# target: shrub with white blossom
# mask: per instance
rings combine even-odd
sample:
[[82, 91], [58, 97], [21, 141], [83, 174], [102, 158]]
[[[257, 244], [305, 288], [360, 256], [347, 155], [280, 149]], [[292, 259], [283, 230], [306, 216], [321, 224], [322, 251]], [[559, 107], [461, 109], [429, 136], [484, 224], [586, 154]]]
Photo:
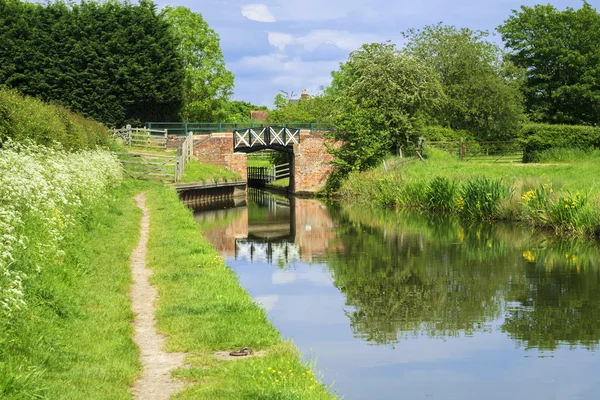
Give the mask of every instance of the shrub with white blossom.
[[31, 142], [19, 143], [7, 141], [0, 150], [0, 317], [9, 315], [25, 307], [24, 281], [35, 278], [47, 263], [59, 260], [64, 256], [62, 246], [69, 229], [98, 204], [105, 203], [110, 189], [119, 185], [122, 180], [122, 172], [118, 159], [108, 151], [100, 150], [72, 152], [36, 145]]

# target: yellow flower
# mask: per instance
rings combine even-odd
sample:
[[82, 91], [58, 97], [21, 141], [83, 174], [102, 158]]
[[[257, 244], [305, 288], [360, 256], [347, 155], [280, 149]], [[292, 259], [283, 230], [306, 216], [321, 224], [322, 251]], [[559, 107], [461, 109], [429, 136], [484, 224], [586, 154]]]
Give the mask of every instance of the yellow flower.
[[260, 373], [263, 374], [264, 374], [264, 371], [261, 370]]

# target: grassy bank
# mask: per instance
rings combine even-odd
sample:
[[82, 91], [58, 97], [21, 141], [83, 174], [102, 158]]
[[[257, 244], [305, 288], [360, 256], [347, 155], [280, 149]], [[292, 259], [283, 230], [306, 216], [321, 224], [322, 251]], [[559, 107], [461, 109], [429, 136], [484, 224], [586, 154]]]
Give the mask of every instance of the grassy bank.
[[600, 177], [600, 153], [573, 150], [548, 152], [539, 156], [546, 163], [528, 164], [503, 164], [460, 161], [456, 157], [440, 151], [429, 150], [425, 162], [415, 159], [405, 159], [391, 158], [377, 168], [365, 172], [353, 174], [345, 180], [338, 193], [341, 198], [352, 202], [367, 203], [390, 208], [414, 208], [447, 213], [456, 213], [467, 219], [484, 220], [502, 219], [512, 221], [524, 221], [533, 225], [553, 230], [560, 234], [584, 236], [600, 236]]
[[132, 332], [130, 302], [127, 294], [131, 283], [129, 257], [138, 236], [140, 214], [132, 201], [116, 186], [120, 181], [120, 170], [117, 161], [105, 152], [66, 153], [34, 146], [17, 147], [10, 145], [0, 151], [0, 253], [0, 399], [48, 398], [53, 399], [130, 399], [129, 388], [139, 370], [138, 353], [131, 339]]
[[[191, 386], [175, 398], [182, 399], [327, 399], [332, 397], [309, 369], [301, 361], [300, 355], [293, 345], [282, 341], [278, 333], [268, 320], [265, 311], [256, 305], [246, 291], [240, 286], [234, 273], [224, 263], [214, 248], [203, 239], [198, 225], [194, 222], [191, 212], [180, 203], [174, 191], [159, 184], [144, 183], [151, 216], [151, 228], [149, 240], [148, 266], [155, 272], [152, 279], [159, 292], [157, 320], [159, 330], [169, 336], [167, 350], [189, 352], [191, 367], [176, 372], [177, 376], [197, 385]], [[214, 357], [216, 351], [239, 350], [243, 345], [263, 353], [263, 356], [225, 362]]]
[[198, 182], [203, 182], [207, 183], [215, 181], [233, 181], [241, 179], [240, 175], [227, 169], [213, 165], [201, 163], [192, 158], [186, 163], [181, 183]]

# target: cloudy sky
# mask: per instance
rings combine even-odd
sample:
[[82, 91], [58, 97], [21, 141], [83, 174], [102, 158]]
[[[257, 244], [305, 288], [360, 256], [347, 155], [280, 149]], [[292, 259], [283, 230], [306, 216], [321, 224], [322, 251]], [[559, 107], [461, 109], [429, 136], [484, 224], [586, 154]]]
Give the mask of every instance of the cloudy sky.
[[[158, 5], [182, 5], [202, 14], [210, 26], [220, 35], [222, 48], [227, 66], [236, 76], [234, 99], [248, 101], [262, 105], [272, 106], [274, 96], [281, 90], [298, 94], [305, 88], [311, 95], [317, 92], [319, 87], [330, 82], [330, 72], [338, 68], [340, 62], [345, 61], [349, 53], [363, 44], [390, 40], [398, 45], [402, 44], [401, 32], [411, 28], [418, 28], [440, 22], [451, 25], [495, 32], [495, 28], [509, 16], [512, 10], [524, 5], [547, 4], [544, 0], [370, 0], [206, 0], [202, 1], [182, 0], [158, 0]], [[553, 0], [551, 4], [560, 9], [567, 7], [580, 8], [582, 0]], [[590, 4], [600, 10], [600, 0], [588, 0]], [[500, 38], [491, 39], [500, 42]]]

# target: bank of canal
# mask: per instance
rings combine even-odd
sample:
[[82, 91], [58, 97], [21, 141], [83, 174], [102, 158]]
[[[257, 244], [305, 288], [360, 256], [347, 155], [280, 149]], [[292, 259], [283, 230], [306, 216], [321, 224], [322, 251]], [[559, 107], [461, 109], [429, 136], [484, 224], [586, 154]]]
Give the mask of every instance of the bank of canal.
[[263, 305], [276, 328], [299, 347], [305, 358], [314, 358], [325, 382], [347, 399], [533, 399], [544, 398], [595, 399], [600, 396], [600, 383], [595, 377], [600, 365], [597, 349], [600, 338], [600, 252], [596, 245], [585, 241], [562, 240], [513, 225], [491, 224], [466, 224], [457, 219], [373, 211], [362, 208], [328, 206], [314, 199], [287, 199], [251, 189], [247, 205], [194, 212], [206, 238], [218, 249], [247, 291]]

